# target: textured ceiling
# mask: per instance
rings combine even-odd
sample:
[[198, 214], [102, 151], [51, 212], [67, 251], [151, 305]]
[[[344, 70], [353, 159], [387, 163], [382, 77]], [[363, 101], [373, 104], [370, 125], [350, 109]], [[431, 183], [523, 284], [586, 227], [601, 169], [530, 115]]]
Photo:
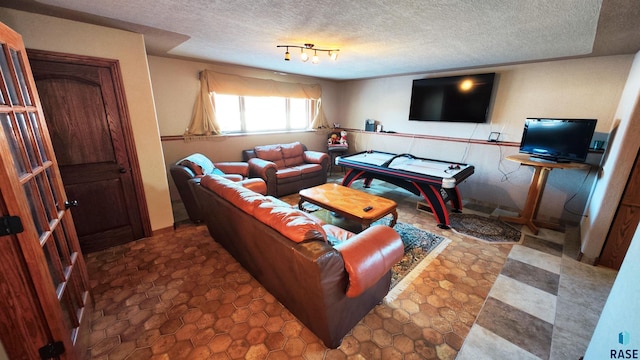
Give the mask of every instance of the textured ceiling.
[[[353, 1], [337, 0], [191, 0], [0, 0], [0, 6], [9, 7], [129, 30], [144, 34], [149, 54], [182, 57], [268, 69], [273, 71], [341, 80], [478, 67], [558, 58], [635, 53], [640, 50], [640, 1], [634, 0], [388, 0]], [[300, 62], [297, 49], [290, 49], [292, 60], [284, 62], [284, 49], [275, 48], [280, 44], [299, 44], [312, 43], [321, 48], [337, 48], [341, 49], [338, 61], [332, 63], [326, 53], [320, 53], [320, 64]]]

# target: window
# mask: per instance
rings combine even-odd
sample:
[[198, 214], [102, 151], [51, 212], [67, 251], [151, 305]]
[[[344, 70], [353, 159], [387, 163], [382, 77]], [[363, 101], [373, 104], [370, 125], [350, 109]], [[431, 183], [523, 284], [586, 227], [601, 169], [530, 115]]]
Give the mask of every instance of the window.
[[298, 98], [268, 97], [245, 96], [229, 95], [214, 93], [216, 118], [223, 133], [244, 133], [274, 131], [303, 130], [309, 128], [314, 115], [314, 100]]

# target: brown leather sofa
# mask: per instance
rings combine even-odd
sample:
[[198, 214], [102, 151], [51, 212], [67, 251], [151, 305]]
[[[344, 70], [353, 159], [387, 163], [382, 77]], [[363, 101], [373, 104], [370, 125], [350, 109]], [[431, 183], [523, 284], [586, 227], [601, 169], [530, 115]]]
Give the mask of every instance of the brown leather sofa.
[[298, 141], [290, 144], [278, 144], [259, 146], [242, 151], [243, 160], [249, 163], [249, 177], [260, 177], [267, 183], [267, 194], [278, 197], [298, 192], [299, 190], [326, 183], [329, 164], [329, 157], [326, 153], [314, 151], [308, 151], [306, 147]]
[[189, 217], [192, 222], [199, 222], [202, 218], [190, 186], [188, 182], [193, 179], [197, 181], [203, 176], [209, 174], [216, 174], [224, 177], [230, 180], [239, 182], [244, 186], [250, 188], [259, 193], [266, 194], [266, 184], [260, 179], [248, 179], [249, 171], [249, 167], [247, 163], [243, 162], [221, 162], [213, 163], [209, 158], [202, 154], [194, 153], [178, 161], [174, 164], [170, 166], [170, 173]]
[[[340, 345], [343, 337], [375, 306], [380, 303], [389, 290], [392, 266], [403, 257], [404, 247], [399, 235], [390, 227], [379, 225], [371, 227], [356, 235], [330, 224], [324, 224], [314, 217], [277, 199], [256, 193], [235, 183], [214, 175], [207, 175], [202, 178], [200, 184], [194, 183], [193, 188], [205, 222], [212, 237], [219, 243], [263, 286], [330, 348], [335, 348]], [[334, 247], [327, 240], [343, 241]]]

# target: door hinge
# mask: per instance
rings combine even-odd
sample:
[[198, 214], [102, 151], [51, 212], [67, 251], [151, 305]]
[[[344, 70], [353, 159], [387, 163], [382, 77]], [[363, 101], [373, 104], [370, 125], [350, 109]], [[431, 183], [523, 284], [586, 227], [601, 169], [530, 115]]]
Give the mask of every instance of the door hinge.
[[62, 355], [65, 351], [64, 344], [60, 341], [49, 343], [39, 349], [39, 353], [42, 360], [54, 359], [58, 359], [60, 355]]
[[2, 236], [20, 233], [24, 231], [23, 225], [20, 218], [16, 216], [5, 216], [0, 218], [0, 236]]

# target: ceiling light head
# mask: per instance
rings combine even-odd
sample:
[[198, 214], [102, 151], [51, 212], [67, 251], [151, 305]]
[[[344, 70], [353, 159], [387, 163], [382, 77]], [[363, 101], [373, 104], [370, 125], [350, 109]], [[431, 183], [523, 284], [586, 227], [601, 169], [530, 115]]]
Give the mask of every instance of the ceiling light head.
[[295, 48], [299, 48], [301, 52], [300, 57], [301, 57], [301, 61], [306, 62], [309, 60], [309, 54], [304, 51], [307, 50], [313, 50], [312, 64], [316, 64], [320, 62], [317, 53], [318, 51], [323, 52], [327, 52], [331, 59], [335, 61], [338, 55], [339, 49], [321, 49], [315, 48], [315, 45], [310, 43], [306, 43], [303, 45], [277, 45], [276, 47], [280, 48], [282, 47], [286, 48], [284, 59], [286, 61], [290, 61], [291, 57], [289, 51], [289, 47]]

